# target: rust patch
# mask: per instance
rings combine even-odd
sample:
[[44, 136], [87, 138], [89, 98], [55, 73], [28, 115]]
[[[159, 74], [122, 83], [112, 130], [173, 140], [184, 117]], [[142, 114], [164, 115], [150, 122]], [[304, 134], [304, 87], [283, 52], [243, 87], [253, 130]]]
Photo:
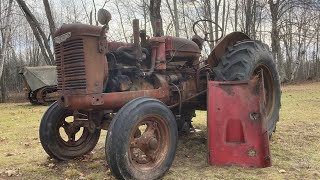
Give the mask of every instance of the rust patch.
[[228, 84], [221, 84], [218, 86], [228, 94], [228, 95], [232, 96], [236, 95], [235, 94], [233, 90], [232, 85]]

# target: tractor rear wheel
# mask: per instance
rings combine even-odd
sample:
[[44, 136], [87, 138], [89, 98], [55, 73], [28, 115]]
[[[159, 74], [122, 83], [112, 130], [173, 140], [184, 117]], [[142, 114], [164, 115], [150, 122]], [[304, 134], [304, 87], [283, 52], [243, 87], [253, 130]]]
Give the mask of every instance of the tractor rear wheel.
[[[58, 160], [69, 160], [80, 156], [89, 153], [96, 145], [99, 139], [100, 135], [100, 129], [96, 129], [94, 133], [91, 133], [87, 127], [83, 127], [78, 123], [75, 120], [73, 116], [73, 111], [66, 109], [62, 107], [55, 101], [47, 110], [43, 116], [41, 120], [39, 132], [40, 137], [40, 141], [42, 146], [49, 156]], [[88, 118], [86, 114], [82, 113], [81, 116], [82, 121]]]
[[262, 71], [264, 78], [264, 84], [266, 96], [266, 116], [268, 124], [268, 129], [269, 137], [274, 132], [276, 128], [276, 124], [279, 119], [280, 103], [281, 96], [279, 75], [274, 62], [270, 51], [268, 46], [259, 41], [242, 41], [228, 48], [224, 56], [221, 57], [217, 66], [213, 68], [214, 76], [214, 80], [221, 81], [227, 81], [248, 80], [257, 75]]
[[178, 137], [176, 121], [174, 116], [168, 107], [160, 101], [151, 98], [141, 97], [131, 101], [121, 108], [113, 119], [108, 131], [106, 142], [106, 153], [108, 165], [109, 165], [114, 176], [118, 179], [144, 179], [148, 180], [161, 178], [169, 169], [174, 159], [177, 146], [177, 137]]

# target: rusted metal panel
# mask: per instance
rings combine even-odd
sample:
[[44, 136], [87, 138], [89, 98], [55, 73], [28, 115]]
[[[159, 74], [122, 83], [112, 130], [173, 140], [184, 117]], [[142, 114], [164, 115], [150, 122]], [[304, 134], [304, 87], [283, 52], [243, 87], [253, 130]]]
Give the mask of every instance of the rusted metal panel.
[[236, 42], [246, 40], [250, 40], [249, 36], [241, 32], [232, 32], [219, 41], [211, 53], [208, 57], [207, 61], [211, 68], [212, 68], [218, 65], [218, 59], [224, 55], [228, 47], [232, 47]]
[[69, 96], [75, 94], [93, 94], [102, 93], [104, 81], [108, 78], [108, 67], [105, 53], [99, 53], [99, 44], [97, 40], [104, 29], [100, 27], [81, 24], [70, 24], [68, 25], [63, 25], [55, 34], [55, 51], [58, 80], [58, 91], [61, 96]]
[[158, 76], [159, 84], [159, 88], [155, 89], [143, 90], [138, 91], [118, 92], [107, 93], [91, 94], [83, 95], [79, 94], [67, 95], [61, 97], [59, 101], [63, 106], [72, 109], [83, 109], [81, 110], [99, 109], [118, 110], [129, 101], [139, 97], [152, 97], [160, 100], [165, 103], [169, 101], [169, 89], [168, 85], [163, 76]]
[[165, 48], [166, 50], [165, 38], [163, 37], [154, 37], [150, 39], [150, 43], [152, 47], [152, 56], [151, 54], [152, 61], [155, 61], [155, 69], [158, 70], [165, 70], [166, 68], [166, 59]]
[[98, 35], [99, 37], [102, 27], [89, 25], [78, 23], [74, 23], [72, 24], [63, 24], [54, 34], [55, 43], [59, 44], [59, 43], [63, 42], [69, 38], [71, 37], [78, 36], [92, 36], [96, 37]]
[[134, 44], [129, 43], [119, 42], [110, 42], [106, 43], [108, 44], [108, 50], [107, 48], [108, 52], [112, 51], [116, 51], [118, 48], [123, 46], [124, 47], [130, 47]]
[[187, 39], [180, 38], [176, 37], [171, 37], [167, 36], [169, 37], [165, 37], [166, 45], [166, 54], [168, 59], [173, 59], [171, 60], [177, 59], [181, 60], [182, 59], [186, 61], [193, 61], [199, 58], [201, 53], [201, 51], [198, 45], [194, 42]]
[[227, 82], [221, 82], [209, 81], [208, 86], [208, 136], [209, 158], [209, 164], [221, 166], [222, 165], [239, 165], [247, 167], [266, 167], [271, 166], [271, 159], [269, 149], [269, 144], [267, 124], [265, 114], [265, 104], [263, 83], [254, 79], [249, 81]]

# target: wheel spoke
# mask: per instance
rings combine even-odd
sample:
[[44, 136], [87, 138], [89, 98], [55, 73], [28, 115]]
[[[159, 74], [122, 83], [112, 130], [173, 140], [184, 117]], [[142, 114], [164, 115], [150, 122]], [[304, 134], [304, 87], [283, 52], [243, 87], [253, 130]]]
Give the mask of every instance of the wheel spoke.
[[197, 28], [198, 26], [201, 31], [202, 29], [202, 32], [206, 32], [204, 28], [203, 30], [203, 26], [199, 24], [197, 24]]
[[75, 133], [71, 133], [73, 134], [68, 135], [68, 143], [75, 144], [76, 140], [75, 142]]
[[75, 125], [72, 121], [71, 123], [69, 122], [64, 121], [61, 126], [64, 130], [67, 136], [68, 136], [68, 140], [65, 142], [72, 144], [73, 146], [76, 142], [76, 138], [75, 137], [78, 132], [79, 132], [80, 128], [80, 127], [75, 126]]
[[132, 142], [131, 140], [130, 147], [131, 148], [138, 148], [138, 139], [140, 138], [134, 138]]
[[144, 133], [143, 134], [147, 133], [149, 135], [150, 137], [150, 135], [155, 133], [155, 129], [157, 128], [157, 123], [153, 122], [148, 122], [147, 125], [147, 127]]
[[154, 151], [148, 151], [146, 154], [145, 152], [147, 160], [153, 162], [157, 161], [156, 160], [156, 156]]
[[141, 132], [140, 129], [137, 129], [134, 135], [134, 138], [139, 138], [141, 136]]
[[70, 123], [69, 123], [65, 121], [62, 123], [62, 126], [64, 130], [67, 135], [69, 134], [69, 131]]

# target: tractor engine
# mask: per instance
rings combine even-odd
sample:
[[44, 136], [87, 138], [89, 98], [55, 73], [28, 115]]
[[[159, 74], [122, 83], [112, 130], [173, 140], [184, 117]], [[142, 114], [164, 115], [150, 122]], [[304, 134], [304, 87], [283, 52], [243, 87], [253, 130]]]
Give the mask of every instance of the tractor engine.
[[55, 51], [58, 79], [58, 92], [60, 96], [59, 102], [65, 107], [72, 109], [92, 110], [99, 109], [117, 110], [129, 101], [135, 98], [143, 96], [148, 96], [156, 98], [169, 105], [177, 106], [177, 103], [194, 95], [198, 92], [197, 87], [197, 80], [200, 52], [199, 46], [194, 42], [190, 40], [174, 37], [167, 36], [161, 37], [154, 37], [147, 39], [145, 31], [139, 31], [139, 20], [133, 20], [133, 33], [134, 43], [108, 42], [107, 43], [105, 33], [106, 26], [100, 27], [81, 24], [70, 24], [61, 26], [56, 32], [54, 36], [55, 42]]

